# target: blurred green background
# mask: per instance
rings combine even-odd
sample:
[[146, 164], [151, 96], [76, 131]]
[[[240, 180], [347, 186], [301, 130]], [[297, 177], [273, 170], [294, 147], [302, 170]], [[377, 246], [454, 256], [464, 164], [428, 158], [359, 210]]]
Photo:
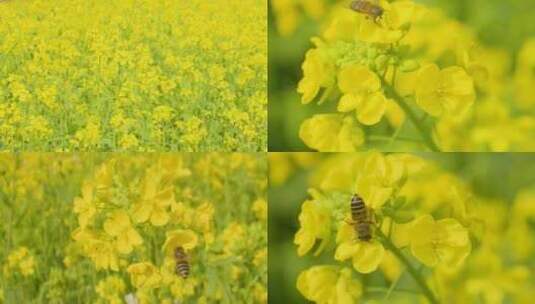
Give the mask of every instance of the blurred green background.
[[[313, 167], [306, 168], [295, 166], [296, 170], [291, 173], [286, 181], [280, 185], [276, 186], [270, 180], [269, 197], [269, 219], [268, 224], [269, 246], [269, 292], [269, 303], [307, 303], [295, 287], [298, 274], [303, 270], [309, 267], [320, 263], [320, 259], [310, 255], [298, 258], [296, 248], [292, 241], [298, 228], [298, 216], [301, 204], [307, 197], [308, 179]], [[498, 199], [511, 204], [517, 192], [530, 187], [535, 187], [535, 153], [424, 153], [419, 155], [427, 159], [432, 159], [445, 170], [454, 173], [466, 182], [479, 197], [490, 199]], [[315, 154], [322, 158], [329, 157], [329, 153]]]
[[[277, 32], [274, 23], [274, 15], [270, 2], [269, 9], [269, 87], [269, 151], [310, 151], [302, 142], [298, 136], [299, 127], [303, 120], [315, 113], [326, 111], [319, 106], [304, 106], [300, 104], [300, 98], [296, 92], [296, 86], [301, 77], [301, 64], [304, 59], [305, 52], [311, 47], [310, 38], [319, 32], [318, 23], [302, 14], [295, 32], [289, 36], [283, 37]], [[535, 0], [414, 0], [424, 4], [441, 8], [450, 16], [470, 26], [478, 35], [481, 42], [487, 46], [498, 47], [508, 50], [513, 59], [527, 37], [535, 36], [535, 23], [533, 19], [535, 15]], [[334, 3], [339, 1], [329, 0]]]

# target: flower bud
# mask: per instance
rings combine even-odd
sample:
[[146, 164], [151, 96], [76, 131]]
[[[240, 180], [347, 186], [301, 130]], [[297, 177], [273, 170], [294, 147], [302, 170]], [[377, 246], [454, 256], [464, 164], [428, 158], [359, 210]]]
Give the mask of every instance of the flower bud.
[[420, 65], [418, 61], [414, 60], [404, 60], [400, 65], [399, 67], [400, 71], [405, 72], [412, 72], [420, 68]]

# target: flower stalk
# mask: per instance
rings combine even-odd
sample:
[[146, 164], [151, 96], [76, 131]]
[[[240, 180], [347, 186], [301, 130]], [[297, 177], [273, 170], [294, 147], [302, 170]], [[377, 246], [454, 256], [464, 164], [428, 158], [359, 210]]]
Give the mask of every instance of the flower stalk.
[[387, 83], [385, 79], [381, 77], [381, 81], [386, 94], [395, 102], [399, 105], [406, 114], [409, 119], [417, 129], [423, 139], [425, 144], [431, 151], [436, 152], [440, 152], [440, 150], [431, 137], [427, 131], [425, 127], [414, 112], [399, 94], [395, 90], [394, 88]]
[[426, 283], [424, 279], [419, 272], [403, 253], [396, 247], [388, 237], [384, 235], [380, 229], [376, 229], [375, 233], [378, 235], [384, 246], [394, 254], [398, 258], [400, 262], [404, 264], [408, 272], [419, 286], [425, 296], [431, 304], [437, 304], [439, 303], [434, 294]]

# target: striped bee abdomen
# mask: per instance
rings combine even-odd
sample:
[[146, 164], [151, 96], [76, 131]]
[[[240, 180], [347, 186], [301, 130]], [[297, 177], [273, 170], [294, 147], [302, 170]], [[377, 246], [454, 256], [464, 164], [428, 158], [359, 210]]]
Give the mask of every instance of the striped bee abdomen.
[[182, 247], [176, 247], [175, 250], [174, 256], [176, 261], [175, 270], [176, 274], [180, 276], [185, 279], [189, 276], [190, 272], [190, 267], [188, 259], [189, 259], [186, 253]]
[[366, 216], [367, 212], [366, 207], [362, 198], [356, 194], [352, 197], [350, 206], [351, 208], [351, 214], [353, 221], [360, 221], [366, 219]]
[[368, 217], [368, 210], [362, 198], [356, 194], [352, 197], [350, 206], [351, 208], [351, 216], [354, 223], [354, 228], [359, 240], [364, 241], [370, 241], [372, 237], [371, 231], [370, 220]]
[[175, 268], [177, 275], [178, 275], [185, 279], [186, 278], [189, 276], [190, 270], [189, 263], [186, 261], [177, 261], [176, 266], [176, 270]]

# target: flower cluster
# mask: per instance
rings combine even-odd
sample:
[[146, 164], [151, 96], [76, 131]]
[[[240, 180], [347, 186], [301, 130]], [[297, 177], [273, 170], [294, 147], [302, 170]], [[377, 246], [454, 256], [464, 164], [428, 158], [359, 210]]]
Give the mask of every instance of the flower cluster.
[[212, 151], [217, 150], [240, 151], [266, 151], [267, 96], [266, 92], [267, 66], [266, 23], [265, 1], [248, 0], [214, 1], [122, 1], [116, 4], [105, 1], [54, 1], [39, 0], [28, 2], [8, 1], [1, 3], [0, 54], [0, 150], [65, 151], [115, 151], [120, 150], [143, 151]]
[[9, 254], [8, 258], [3, 270], [5, 277], [11, 273], [19, 273], [24, 277], [33, 275], [35, 271], [35, 259], [30, 253], [27, 247], [20, 247]]
[[[0, 286], [5, 292], [6, 301], [30, 302], [37, 299], [92, 302], [97, 303], [124, 303], [126, 299], [140, 303], [210, 303], [215, 301], [230, 302], [267, 303], [267, 205], [265, 192], [267, 185], [267, 163], [259, 154], [196, 154], [149, 154], [143, 155], [103, 154], [37, 154], [3, 155], [0, 159], [0, 186], [1, 214], [8, 218], [0, 226], [2, 233], [7, 232], [6, 246], [0, 247], [0, 259], [4, 265]], [[177, 272], [176, 248], [182, 248], [187, 256], [190, 275], [184, 278]], [[38, 180], [41, 190], [32, 189], [32, 179]]]
[[[468, 303], [484, 298], [486, 302], [498, 303], [508, 297], [520, 302], [528, 296], [534, 281], [526, 262], [535, 252], [530, 223], [534, 216], [534, 191], [519, 192], [509, 214], [505, 209], [507, 204], [501, 201], [494, 201], [478, 196], [457, 176], [442, 169], [433, 162], [409, 154], [394, 154], [384, 155], [378, 152], [356, 154], [344, 154], [328, 156], [314, 167], [309, 178], [309, 199], [303, 202], [298, 218], [299, 228], [294, 237], [297, 255], [301, 257], [312, 255], [309, 259], [314, 264], [301, 272], [297, 278], [297, 289], [307, 299], [316, 303], [355, 303], [361, 300], [372, 299], [378, 282], [388, 282], [384, 292], [389, 296], [399, 288], [413, 282], [417, 295], [425, 297], [431, 303], [449, 302]], [[371, 240], [359, 240], [359, 231], [352, 217], [350, 203], [354, 193], [362, 198], [370, 214], [366, 220], [370, 228]]]
[[299, 137], [311, 149], [324, 152], [342, 152], [364, 150], [371, 148], [383, 150], [478, 151], [527, 151], [532, 149], [535, 130], [535, 120], [531, 115], [534, 107], [532, 89], [533, 43], [529, 40], [519, 53], [514, 77], [510, 75], [510, 60], [513, 56], [503, 49], [482, 45], [468, 27], [447, 17], [439, 10], [417, 4], [410, 0], [390, 1], [382, 0], [377, 2], [384, 12], [377, 19], [338, 4], [326, 5], [329, 18], [323, 18], [321, 35], [312, 38], [313, 48], [307, 51], [302, 66], [303, 75], [297, 86], [303, 105], [315, 102], [321, 105], [313, 116], [301, 122]]

